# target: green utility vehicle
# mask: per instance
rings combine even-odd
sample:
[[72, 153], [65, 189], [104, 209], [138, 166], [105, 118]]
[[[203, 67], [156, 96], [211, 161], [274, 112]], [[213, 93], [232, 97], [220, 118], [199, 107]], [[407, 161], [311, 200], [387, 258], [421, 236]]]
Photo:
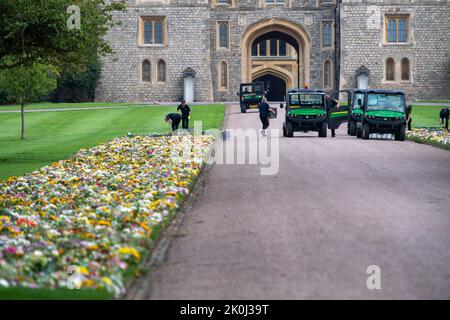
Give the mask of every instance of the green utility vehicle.
[[364, 90], [365, 97], [361, 108], [363, 112], [361, 126], [361, 137], [366, 140], [369, 139], [370, 134], [375, 133], [387, 133], [394, 134], [397, 141], [405, 141], [406, 135], [406, 100], [404, 92], [400, 91], [382, 90]]
[[240, 101], [240, 107], [242, 113], [246, 113], [247, 109], [254, 108], [258, 108], [262, 100], [263, 96], [265, 92], [265, 86], [264, 82], [254, 82], [252, 83], [244, 83], [240, 85], [240, 91], [238, 94]]
[[286, 102], [286, 112], [285, 121], [283, 127], [283, 137], [293, 137], [294, 132], [299, 131], [305, 132], [312, 131], [317, 131], [320, 137], [327, 137], [327, 131], [328, 127], [327, 118], [327, 106], [325, 92], [320, 90], [294, 89], [288, 91]]

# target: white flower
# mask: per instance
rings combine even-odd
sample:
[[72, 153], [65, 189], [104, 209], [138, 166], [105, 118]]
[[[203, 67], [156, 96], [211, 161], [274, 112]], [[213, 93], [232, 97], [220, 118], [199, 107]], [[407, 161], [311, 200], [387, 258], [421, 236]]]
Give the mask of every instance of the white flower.
[[5, 279], [0, 279], [0, 287], [8, 288], [9, 286], [8, 280], [7, 282]]

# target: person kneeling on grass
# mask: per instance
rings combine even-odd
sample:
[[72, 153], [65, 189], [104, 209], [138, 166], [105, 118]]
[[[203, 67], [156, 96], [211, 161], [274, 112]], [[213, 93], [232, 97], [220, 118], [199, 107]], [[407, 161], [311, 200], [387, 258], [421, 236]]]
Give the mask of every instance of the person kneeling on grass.
[[174, 131], [178, 130], [182, 117], [180, 114], [176, 113], [171, 113], [165, 116], [165, 122], [169, 123], [171, 125], [172, 131]]
[[271, 108], [267, 102], [267, 98], [268, 97], [264, 96], [261, 103], [259, 107], [260, 117], [263, 127], [262, 132], [261, 131], [262, 136], [266, 136], [266, 131], [270, 124], [269, 119], [269, 114], [270, 112], [275, 113], [275, 111]]
[[447, 108], [443, 108], [440, 112], [440, 122], [441, 126], [446, 128], [448, 131], [449, 120], [450, 114], [450, 110]]

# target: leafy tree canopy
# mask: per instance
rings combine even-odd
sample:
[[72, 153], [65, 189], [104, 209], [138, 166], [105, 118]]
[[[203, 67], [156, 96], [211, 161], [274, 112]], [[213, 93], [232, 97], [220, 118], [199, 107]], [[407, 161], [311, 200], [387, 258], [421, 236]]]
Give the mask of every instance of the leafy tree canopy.
[[[100, 0], [0, 0], [0, 69], [7, 69], [23, 65], [38, 63], [45, 65], [52, 65], [61, 69], [64, 65], [70, 65], [74, 68], [85, 68], [89, 61], [90, 53], [94, 49], [101, 55], [113, 54], [113, 50], [104, 38], [109, 28], [114, 24], [112, 15], [114, 11], [120, 11], [126, 9], [122, 1]], [[75, 4], [80, 8], [81, 28], [68, 28], [68, 21], [71, 15], [66, 9]]]
[[9, 101], [23, 105], [39, 100], [45, 97], [56, 88], [57, 82], [57, 71], [54, 67], [37, 63], [25, 66], [20, 66], [0, 71], [0, 87], [3, 94]]

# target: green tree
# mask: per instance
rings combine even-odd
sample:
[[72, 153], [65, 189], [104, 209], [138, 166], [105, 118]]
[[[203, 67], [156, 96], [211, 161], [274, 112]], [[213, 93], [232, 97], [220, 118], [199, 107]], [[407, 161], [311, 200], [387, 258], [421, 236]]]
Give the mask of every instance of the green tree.
[[5, 70], [0, 70], [0, 88], [4, 96], [11, 102], [21, 105], [21, 140], [25, 140], [25, 129], [24, 110], [26, 105], [32, 102], [37, 101], [46, 96], [56, 88], [57, 82], [57, 70], [52, 66], [35, 63], [28, 66], [19, 66]]
[[85, 70], [73, 70], [68, 66], [64, 67], [59, 77], [57, 89], [51, 98], [51, 101], [56, 102], [82, 102], [93, 101], [95, 98], [95, 92], [97, 84], [101, 71], [101, 64], [96, 52], [93, 52], [89, 60], [89, 62]]
[[[0, 69], [8, 69], [27, 64], [40, 63], [46, 65], [52, 65], [61, 69], [68, 64], [80, 68], [85, 68], [89, 61], [90, 54], [94, 49], [101, 55], [113, 54], [113, 50], [107, 42], [104, 37], [112, 25], [117, 23], [113, 21], [113, 11], [120, 11], [125, 9], [124, 1], [98, 0], [0, 0]], [[80, 8], [80, 28], [73, 28], [69, 25], [74, 12], [69, 10], [74, 4]]]

